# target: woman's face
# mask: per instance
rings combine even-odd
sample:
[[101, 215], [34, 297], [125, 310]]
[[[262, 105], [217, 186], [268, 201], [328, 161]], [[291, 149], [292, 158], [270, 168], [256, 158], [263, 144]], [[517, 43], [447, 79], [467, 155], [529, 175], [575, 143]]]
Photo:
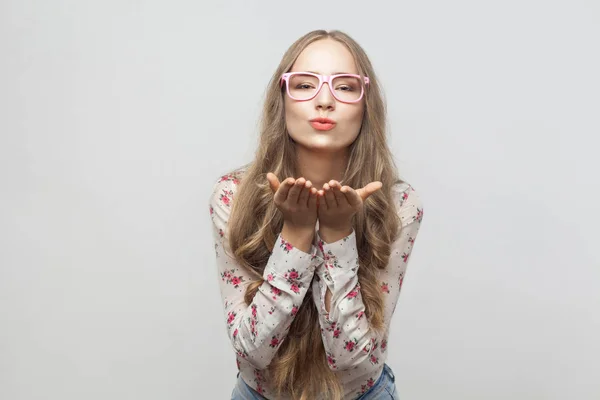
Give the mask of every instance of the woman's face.
[[[313, 99], [305, 101], [293, 100], [285, 93], [285, 114], [286, 124], [289, 134], [296, 143], [313, 151], [328, 152], [336, 152], [347, 148], [357, 137], [361, 126], [364, 110], [364, 97], [358, 103], [346, 103], [338, 101], [329, 90], [328, 83], [324, 83], [320, 91]], [[323, 75], [330, 75], [344, 73], [359, 74], [351, 53], [343, 44], [332, 39], [323, 39], [312, 43], [304, 49], [289, 72], [311, 72]], [[319, 129], [319, 125], [310, 122], [315, 118], [326, 118], [336, 121], [332, 129], [326, 130]]]

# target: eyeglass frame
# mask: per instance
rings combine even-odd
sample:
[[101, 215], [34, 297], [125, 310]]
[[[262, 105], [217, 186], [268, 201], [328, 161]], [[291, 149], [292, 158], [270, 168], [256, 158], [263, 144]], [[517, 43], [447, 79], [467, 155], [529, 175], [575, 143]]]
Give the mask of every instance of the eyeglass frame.
[[[280, 79], [280, 88], [285, 81], [286, 85], [286, 92], [290, 98], [296, 101], [308, 101], [314, 99], [320, 92], [324, 83], [327, 83], [330, 91], [334, 98], [339, 101], [345, 103], [357, 103], [362, 99], [365, 93], [365, 87], [369, 85], [370, 81], [366, 76], [362, 77], [356, 74], [346, 74], [326, 75], [322, 75], [309, 72], [301, 72], [298, 71], [292, 72], [283, 73]], [[331, 84], [332, 80], [338, 77], [344, 77], [346, 76], [360, 79], [364, 79], [364, 86], [361, 84], [361, 95], [357, 100], [351, 101], [342, 100], [337, 97]], [[289, 80], [291, 76], [300, 74], [313, 76], [319, 79], [319, 84], [313, 96], [307, 99], [296, 99], [291, 95], [289, 86]]]

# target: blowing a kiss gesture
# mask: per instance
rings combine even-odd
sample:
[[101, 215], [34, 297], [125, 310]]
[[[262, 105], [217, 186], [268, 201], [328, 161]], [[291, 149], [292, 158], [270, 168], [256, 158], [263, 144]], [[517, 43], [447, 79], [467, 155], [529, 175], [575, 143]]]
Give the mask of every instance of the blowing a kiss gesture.
[[336, 241], [348, 235], [352, 232], [352, 218], [356, 213], [362, 209], [365, 200], [382, 187], [382, 183], [378, 181], [371, 182], [362, 188], [354, 189], [348, 186], [342, 186], [338, 181], [332, 180], [323, 185], [323, 189], [318, 191], [318, 201], [317, 214], [319, 222], [319, 231], [323, 240], [329, 243]]
[[[280, 183], [277, 177], [273, 173], [268, 173], [267, 177], [274, 195], [275, 203], [284, 216], [284, 230], [288, 231], [285, 225], [313, 232], [316, 220], [319, 219], [319, 231], [323, 240], [330, 243], [349, 235], [352, 231], [352, 218], [363, 206], [365, 200], [382, 187], [382, 183], [378, 181], [371, 182], [362, 188], [354, 189], [348, 186], [342, 186], [338, 181], [332, 180], [324, 184], [322, 190], [317, 190], [312, 187], [312, 183], [302, 178], [297, 179], [289, 178]], [[290, 237], [291, 233], [286, 232], [286, 236]]]

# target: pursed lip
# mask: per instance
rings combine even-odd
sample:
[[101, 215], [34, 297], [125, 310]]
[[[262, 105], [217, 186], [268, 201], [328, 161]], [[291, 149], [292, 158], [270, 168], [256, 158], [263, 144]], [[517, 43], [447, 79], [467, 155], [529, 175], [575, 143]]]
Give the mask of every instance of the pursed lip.
[[337, 123], [333, 120], [326, 118], [313, 118], [315, 119], [311, 119], [310, 122], [315, 122], [324, 123], [335, 124]]

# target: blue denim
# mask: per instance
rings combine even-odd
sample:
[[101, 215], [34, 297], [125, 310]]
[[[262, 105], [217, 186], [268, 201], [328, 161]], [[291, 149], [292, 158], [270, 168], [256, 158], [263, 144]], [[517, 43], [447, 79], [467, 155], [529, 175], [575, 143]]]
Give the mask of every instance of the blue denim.
[[[390, 367], [386, 363], [384, 365], [382, 373], [374, 385], [366, 392], [355, 400], [399, 400], [399, 396], [395, 384], [395, 377]], [[261, 395], [245, 383], [239, 373], [237, 383], [232, 393], [231, 400], [266, 400], [266, 398]]]

